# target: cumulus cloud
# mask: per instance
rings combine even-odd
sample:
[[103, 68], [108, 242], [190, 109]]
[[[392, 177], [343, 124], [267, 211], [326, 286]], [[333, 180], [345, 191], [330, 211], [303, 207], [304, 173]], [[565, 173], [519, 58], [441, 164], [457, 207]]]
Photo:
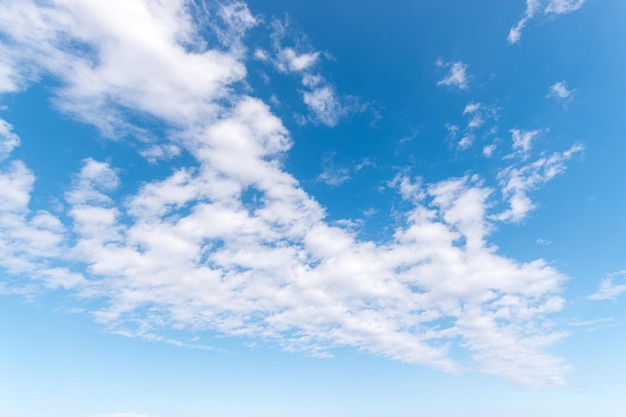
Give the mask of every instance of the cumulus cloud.
[[585, 0], [526, 0], [526, 10], [523, 17], [510, 30], [507, 39], [510, 44], [514, 44], [519, 42], [523, 30], [532, 19], [541, 14], [551, 16], [569, 13], [578, 10], [584, 4]]
[[438, 60], [436, 64], [441, 68], [449, 68], [449, 73], [442, 79], [437, 82], [437, 85], [451, 86], [455, 86], [463, 90], [467, 90], [469, 87], [469, 79], [467, 73], [467, 65], [460, 61], [456, 62], [445, 62]]
[[[599, 288], [597, 292], [589, 296], [590, 299], [595, 300], [609, 300], [613, 301], [622, 294], [626, 292], [626, 271], [622, 271], [610, 274], [605, 278], [601, 280]], [[624, 283], [617, 283], [613, 281], [624, 281]]]
[[[137, 129], [128, 113], [155, 117], [175, 133], [167, 137], [173, 146], [189, 153], [194, 163], [173, 170], [163, 179], [147, 179], [136, 191], [123, 194], [121, 167], [86, 157], [65, 195], [67, 221], [28, 206], [36, 175], [22, 162], [10, 158], [11, 141], [0, 174], [0, 264], [11, 275], [27, 274], [47, 286], [61, 286], [85, 299], [102, 301], [91, 313], [110, 330], [160, 341], [159, 332], [172, 327], [273, 341], [287, 350], [327, 356], [334, 348], [348, 346], [401, 361], [429, 366], [447, 372], [475, 369], [530, 386], [563, 384], [568, 365], [545, 349], [564, 335], [545, 318], [562, 308], [561, 286], [566, 277], [541, 259], [523, 263], [500, 254], [489, 242], [494, 217], [491, 199], [499, 194], [474, 174], [427, 183], [404, 173], [389, 183], [406, 202], [389, 240], [371, 241], [360, 238], [346, 223], [327, 222], [325, 209], [285, 169], [281, 161], [293, 143], [288, 131], [265, 103], [234, 88], [247, 75], [241, 48], [211, 48], [199, 41], [196, 24], [181, 1], [161, 2], [130, 0], [52, 4], [25, 0], [8, 3], [0, 19], [0, 30], [6, 35], [16, 61], [59, 80], [56, 105], [62, 110], [109, 133], [120, 128]], [[527, 194], [565, 169], [564, 162], [581, 149], [575, 148], [501, 171], [498, 179], [510, 210], [494, 216], [499, 220], [520, 219], [532, 206]], [[337, 122], [325, 114], [334, 109], [332, 89], [308, 72], [308, 103], [326, 125]], [[240, 31], [252, 25], [251, 14], [241, 4], [218, 15]], [[450, 75], [439, 83], [467, 89], [466, 64], [450, 62]], [[311, 56], [286, 66], [307, 73], [313, 64]], [[450, 353], [451, 345], [468, 351], [473, 362], [465, 363]], [[79, 264], [86, 276], [71, 271], [70, 266]], [[145, 417], [136, 413], [118, 414], [114, 417]]]

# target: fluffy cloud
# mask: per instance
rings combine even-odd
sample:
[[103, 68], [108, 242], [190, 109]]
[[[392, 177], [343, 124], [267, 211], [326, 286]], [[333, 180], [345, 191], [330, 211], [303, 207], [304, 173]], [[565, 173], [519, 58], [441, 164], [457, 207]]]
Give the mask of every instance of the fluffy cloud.
[[[111, 134], [121, 129], [136, 133], [147, 127], [134, 125], [128, 112], [155, 117], [170, 128], [169, 145], [186, 150], [195, 162], [174, 170], [165, 179], [145, 181], [136, 192], [120, 196], [119, 167], [87, 157], [66, 193], [67, 223], [47, 212], [31, 212], [28, 205], [36, 177], [24, 163], [10, 158], [8, 152], [18, 144], [5, 125], [6, 160], [0, 173], [1, 266], [11, 274], [27, 274], [47, 286], [62, 286], [88, 300], [102, 300], [102, 306], [91, 313], [111, 330], [158, 340], [160, 332], [168, 328], [202, 330], [274, 341], [286, 349], [327, 356], [334, 347], [349, 346], [409, 363], [426, 365], [450, 373], [470, 368], [532, 386], [563, 384], [567, 365], [545, 349], [564, 334], [551, 326], [545, 316], [563, 308], [559, 293], [565, 277], [542, 260], [522, 263], [502, 255], [488, 242], [494, 221], [520, 219], [532, 206], [527, 194], [559, 173], [577, 148], [500, 171], [500, 188], [511, 209], [498, 215], [491, 212], [496, 189], [486, 187], [480, 177], [472, 174], [427, 184], [405, 175], [389, 182], [406, 201], [391, 238], [383, 241], [365, 241], [348, 228], [326, 220], [325, 210], [280, 163], [293, 142], [288, 131], [265, 103], [236, 89], [247, 73], [241, 46], [228, 42], [213, 50], [199, 40], [197, 24], [182, 1], [166, 2], [123, 0], [106, 3], [65, 0], [53, 5], [24, 0], [8, 2], [0, 20], [14, 66], [25, 63], [21, 80], [30, 80], [31, 73], [46, 74], [61, 80], [57, 95], [57, 107]], [[309, 71], [316, 57], [293, 53], [285, 68], [304, 72], [305, 100], [324, 124], [336, 124], [333, 90]], [[218, 15], [233, 39], [255, 23], [251, 13], [240, 3]], [[467, 88], [466, 64], [450, 62], [450, 74], [438, 84]], [[453, 345], [469, 351], [472, 363], [459, 362], [448, 350]], [[85, 277], [68, 269], [57, 264], [80, 265]], [[141, 417], [129, 412], [115, 417]]]
[[528, 22], [534, 18], [539, 14], [550, 15], [556, 15], [568, 13], [578, 10], [584, 4], [585, 0], [526, 0], [526, 10], [519, 22], [510, 29], [507, 39], [510, 44], [514, 44], [519, 42], [523, 29], [527, 26]]

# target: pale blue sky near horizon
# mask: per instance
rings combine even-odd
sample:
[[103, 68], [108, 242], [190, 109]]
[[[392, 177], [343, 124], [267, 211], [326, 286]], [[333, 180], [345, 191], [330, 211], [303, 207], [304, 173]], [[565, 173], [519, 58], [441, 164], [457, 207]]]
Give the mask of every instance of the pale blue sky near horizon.
[[552, 416], [621, 415], [626, 378], [626, 140], [626, 3], [611, 0], [421, 1], [326, 1], [111, 0], [105, 4], [88, 0], [0, 0], [0, 375], [0, 417], [301, 417], [322, 415], [355, 417]]

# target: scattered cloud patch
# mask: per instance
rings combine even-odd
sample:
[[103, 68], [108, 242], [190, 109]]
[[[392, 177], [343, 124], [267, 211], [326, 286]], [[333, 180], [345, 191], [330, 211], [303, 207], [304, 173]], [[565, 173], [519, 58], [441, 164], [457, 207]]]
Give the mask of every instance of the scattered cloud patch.
[[6, 159], [9, 155], [16, 147], [20, 145], [20, 141], [18, 136], [13, 132], [13, 126], [4, 120], [0, 118], [0, 162]]
[[165, 161], [170, 160], [181, 154], [181, 148], [173, 144], [161, 144], [159, 145], [154, 145], [147, 148], [139, 151], [140, 155], [150, 162], [154, 164], [160, 161]]
[[546, 97], [558, 100], [558, 101], [562, 102], [565, 108], [572, 101], [573, 97], [573, 91], [568, 88], [567, 82], [563, 80], [555, 83], [550, 88], [548, 93]]
[[610, 323], [614, 323], [615, 322], [614, 318], [608, 317], [604, 317], [606, 318], [601, 318], [592, 320], [578, 321], [573, 321], [567, 324], [570, 326], [577, 327], [593, 327], [598, 325]]
[[535, 140], [542, 132], [541, 130], [535, 130], [525, 131], [518, 129], [511, 129], [510, 131], [512, 135], [512, 147], [515, 154], [525, 159], [528, 157], [533, 146], [533, 143]]
[[353, 175], [365, 168], [376, 165], [371, 159], [367, 158], [364, 159], [360, 162], [351, 166], [342, 165], [338, 166], [335, 162], [335, 158], [336, 154], [334, 152], [326, 155], [324, 158], [322, 163], [323, 171], [317, 178], [317, 180], [325, 183], [331, 186], [338, 186], [353, 178]]
[[304, 102], [309, 108], [315, 119], [324, 124], [331, 127], [336, 125], [338, 121], [344, 114], [345, 110], [338, 100], [333, 88], [329, 86], [325, 86], [302, 93]]
[[319, 56], [319, 52], [305, 53], [298, 54], [290, 47], [279, 50], [277, 66], [279, 70], [286, 72], [300, 72], [308, 69], [314, 65], [317, 61]]
[[560, 81], [558, 82], [557, 82], [551, 86], [548, 95], [550, 97], [557, 97], [562, 99], [566, 99], [571, 96], [571, 91], [568, 89], [567, 84], [565, 81]]
[[[495, 122], [498, 118], [497, 114], [498, 110], [495, 106], [488, 106], [478, 102], [470, 102], [465, 107], [462, 113], [468, 120], [464, 129], [455, 124], [446, 124], [449, 139], [456, 139], [460, 131], [461, 137], [456, 144], [456, 148], [460, 150], [468, 150], [478, 140], [482, 140], [496, 133], [497, 129]], [[486, 127], [486, 122], [494, 122], [488, 130]], [[495, 149], [495, 145], [493, 148], [487, 147], [487, 152], [491, 152]]]
[[[255, 58], [272, 63], [279, 72], [297, 75], [304, 89], [301, 93], [303, 101], [310, 113], [310, 117], [302, 118], [302, 122], [310, 121], [333, 127], [345, 116], [363, 111], [364, 107], [353, 97], [339, 95], [335, 87], [320, 74], [314, 70], [320, 60], [320, 56], [327, 56], [319, 51], [313, 50], [302, 36], [296, 36], [287, 21], [283, 22], [276, 20], [272, 22], [273, 32], [272, 53], [257, 49], [254, 54]], [[283, 46], [286, 42], [294, 43], [294, 46]]]
[[[605, 278], [601, 280], [599, 288], [597, 292], [589, 296], [589, 299], [596, 300], [608, 300], [613, 301], [626, 292], [626, 271], [621, 271], [610, 274]], [[619, 283], [619, 281], [623, 281], [623, 283]]]
[[482, 152], [485, 157], [490, 158], [492, 157], [494, 152], [497, 147], [498, 146], [494, 143], [493, 143], [483, 147], [483, 151]]
[[537, 207], [528, 196], [530, 191], [534, 190], [548, 182], [558, 175], [563, 173], [566, 169], [565, 162], [584, 149], [582, 145], [576, 144], [566, 151], [562, 152], [556, 152], [549, 156], [544, 156], [533, 162], [519, 166], [515, 165], [505, 168], [499, 171], [498, 176], [503, 196], [508, 202], [509, 208], [503, 212], [495, 216], [496, 219], [507, 222], [519, 222], [531, 211]]
[[437, 82], [437, 86], [438, 85], [457, 87], [463, 90], [467, 90], [469, 87], [469, 78], [467, 72], [468, 66], [462, 62], [445, 62], [439, 59], [436, 63], [437, 66], [441, 68], [449, 68], [449, 73], [442, 79]]
[[522, 32], [529, 22], [530, 21], [540, 14], [547, 15], [557, 15], [569, 13], [578, 10], [584, 4], [585, 0], [526, 0], [526, 10], [520, 21], [510, 29], [507, 39], [510, 44], [515, 44], [520, 41]]
[[468, 149], [473, 143], [475, 138], [474, 135], [468, 134], [470, 135], [466, 135], [459, 141], [458, 145], [458, 148], [462, 150]]

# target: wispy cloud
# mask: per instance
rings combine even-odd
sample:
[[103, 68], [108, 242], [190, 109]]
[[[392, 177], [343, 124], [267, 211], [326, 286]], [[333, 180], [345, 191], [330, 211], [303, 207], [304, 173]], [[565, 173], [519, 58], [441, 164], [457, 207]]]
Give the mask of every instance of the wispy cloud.
[[13, 132], [13, 127], [9, 123], [2, 119], [0, 119], [0, 162], [7, 158], [12, 151], [21, 144], [18, 136]]
[[338, 186], [353, 178], [354, 175], [363, 169], [367, 167], [375, 166], [375, 163], [369, 158], [365, 158], [358, 163], [352, 164], [342, 164], [338, 165], [335, 161], [336, 153], [332, 152], [324, 156], [322, 163], [323, 172], [317, 177], [317, 180], [321, 181], [331, 186]]
[[[612, 301], [624, 293], [626, 293], [626, 271], [619, 271], [608, 275], [607, 277], [601, 280], [599, 288], [597, 292], [589, 296], [589, 299], [596, 300], [608, 300]], [[617, 283], [614, 281], [624, 281], [624, 283]]]
[[[343, 118], [353, 113], [363, 112], [364, 106], [359, 104], [355, 97], [338, 94], [336, 87], [329, 82], [315, 69], [323, 56], [321, 52], [313, 49], [301, 34], [292, 29], [288, 21], [273, 20], [272, 25], [272, 47], [270, 52], [260, 49], [255, 50], [254, 57], [259, 60], [270, 62], [280, 73], [294, 74], [300, 78], [303, 89], [301, 93], [303, 101], [311, 116], [303, 121], [310, 121], [333, 127]], [[285, 46], [286, 42], [294, 45]]]
[[571, 93], [572, 92], [568, 89], [567, 84], [565, 81], [560, 81], [558, 82], [557, 82], [551, 86], [548, 95], [551, 97], [557, 97], [563, 99], [570, 97]]
[[439, 59], [436, 63], [437, 66], [441, 68], [449, 68], [448, 74], [442, 79], [437, 82], [437, 85], [452, 86], [458, 87], [463, 90], [467, 90], [469, 87], [469, 78], [467, 74], [467, 70], [468, 66], [462, 62], [445, 62]]
[[563, 173], [566, 168], [565, 162], [584, 149], [582, 145], [577, 144], [563, 152], [556, 152], [549, 156], [544, 156], [530, 163], [524, 163], [521, 165], [513, 165], [499, 171], [498, 176], [503, 195], [508, 202], [509, 208], [496, 216], [496, 219], [507, 222], [520, 222], [525, 216], [536, 207], [530, 198], [528, 194], [532, 191], [551, 180], [556, 176]]
[[557, 82], [550, 87], [546, 97], [551, 98], [557, 100], [561, 102], [565, 108], [571, 103], [574, 96], [574, 91], [568, 87], [567, 81], [563, 80]]
[[510, 30], [507, 39], [510, 45], [520, 42], [522, 32], [529, 22], [539, 14], [548, 15], [558, 15], [572, 12], [578, 10], [584, 4], [585, 0], [526, 0], [526, 10], [523, 17]]
[[[461, 127], [461, 124], [446, 124], [445, 126], [448, 131], [448, 135], [447, 140], [456, 140], [456, 148], [459, 150], [466, 150], [470, 148], [477, 142], [493, 136], [497, 132], [498, 128], [495, 122], [498, 118], [498, 108], [495, 106], [491, 106], [481, 103], [472, 101], [467, 104], [461, 114], [466, 118], [465, 127]], [[491, 156], [496, 147], [493, 142], [492, 145], [484, 146], [483, 152], [487, 158]]]
[[[515, 154], [525, 159], [529, 156], [530, 152], [532, 149], [535, 139], [543, 132], [540, 130], [534, 130], [526, 131], [518, 129], [512, 129], [510, 130], [512, 137], [512, 147]], [[507, 156], [511, 157], [512, 155]]]

